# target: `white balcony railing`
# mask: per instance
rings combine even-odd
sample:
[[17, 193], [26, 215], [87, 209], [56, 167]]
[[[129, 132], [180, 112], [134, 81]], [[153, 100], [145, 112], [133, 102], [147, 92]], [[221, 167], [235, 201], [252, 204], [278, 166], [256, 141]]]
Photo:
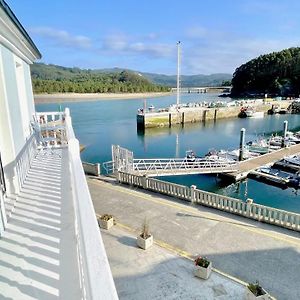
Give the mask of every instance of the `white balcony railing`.
[[95, 213], [92, 201], [81, 162], [79, 142], [75, 137], [72, 125], [69, 109], [64, 112], [54, 113], [37, 113], [35, 117], [34, 132], [16, 159], [16, 165], [19, 187], [21, 188], [31, 167], [32, 161], [39, 151], [47, 151], [47, 155], [51, 155], [56, 148], [68, 148], [68, 155], [67, 155], [69, 170], [66, 170], [70, 177], [72, 193], [72, 199], [64, 199], [64, 201], [73, 201], [75, 221], [76, 241], [77, 252], [78, 256], [80, 285], [82, 292], [80, 299], [118, 299], [113, 279]]
[[103, 242], [100, 233], [93, 205], [87, 183], [85, 177], [80, 156], [80, 148], [78, 140], [75, 137], [68, 108], [66, 109], [65, 116], [65, 125], [69, 156], [69, 163], [71, 175], [71, 179], [73, 190], [73, 195], [76, 221], [76, 225], [78, 244], [78, 250], [80, 263], [82, 283], [85, 293], [84, 297], [87, 299], [118, 299], [114, 283]]

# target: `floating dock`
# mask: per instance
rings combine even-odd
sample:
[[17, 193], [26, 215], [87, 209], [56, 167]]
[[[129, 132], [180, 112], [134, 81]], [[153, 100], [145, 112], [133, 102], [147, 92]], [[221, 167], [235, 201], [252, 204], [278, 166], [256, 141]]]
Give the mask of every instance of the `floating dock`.
[[[237, 117], [241, 110], [242, 106], [241, 104], [240, 106], [218, 107], [214, 107], [212, 108], [200, 106], [198, 107], [181, 107], [177, 109], [170, 110], [169, 108], [161, 109], [158, 111], [147, 111], [143, 110], [137, 114], [137, 127], [140, 129], [158, 127], [170, 127], [175, 124], [181, 124], [198, 122], [215, 121], [221, 119]], [[250, 106], [255, 108], [257, 112], [258, 111], [262, 111], [266, 113], [271, 107], [273, 105], [279, 105], [283, 108], [287, 108], [290, 104], [290, 101], [269, 101], [262, 104], [255, 104], [251, 103]], [[247, 107], [247, 103], [243, 105]]]
[[294, 155], [300, 153], [300, 144], [299, 144], [288, 147], [279, 150], [259, 156], [254, 158], [239, 162], [238, 165], [238, 171], [232, 172], [233, 173], [223, 174], [223, 175], [236, 182], [245, 179], [251, 171], [253, 171], [262, 166], [269, 164], [274, 163], [284, 158], [284, 157]]
[[248, 175], [249, 178], [253, 178], [259, 181], [261, 181], [272, 185], [279, 186], [282, 188], [287, 188], [289, 181], [288, 179], [278, 176], [258, 171], [251, 171]]

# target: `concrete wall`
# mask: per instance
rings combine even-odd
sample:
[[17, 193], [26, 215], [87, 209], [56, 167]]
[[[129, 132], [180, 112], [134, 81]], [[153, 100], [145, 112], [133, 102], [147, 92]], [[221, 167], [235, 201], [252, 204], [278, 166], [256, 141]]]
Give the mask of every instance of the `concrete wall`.
[[99, 163], [93, 164], [92, 163], [82, 162], [83, 167], [85, 174], [93, 175], [96, 176], [100, 176], [100, 165]]
[[[186, 108], [182, 108], [178, 111], [171, 112], [147, 113], [143, 115], [137, 115], [137, 121], [138, 127], [151, 128], [158, 127], [171, 126], [174, 124], [180, 124], [198, 122], [202, 122], [215, 120], [227, 118], [232, 118], [237, 117], [241, 109], [241, 105], [236, 107], [231, 107], [209, 108], [202, 107]], [[274, 102], [263, 105], [256, 105], [255, 107], [257, 111], [262, 111], [267, 112], [268, 109], [270, 109], [272, 104], [276, 104], [288, 106], [289, 102], [285, 102], [281, 101], [277, 102]]]

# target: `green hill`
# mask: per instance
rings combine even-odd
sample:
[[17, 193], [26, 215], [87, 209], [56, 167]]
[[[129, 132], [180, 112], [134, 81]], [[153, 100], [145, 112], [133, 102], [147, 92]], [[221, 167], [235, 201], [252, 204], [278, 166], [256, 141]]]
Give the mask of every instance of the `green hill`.
[[[231, 81], [233, 75], [224, 73], [215, 73], [217, 74], [205, 75], [201, 74], [197, 75], [182, 75], [180, 78], [182, 87], [202, 87], [217, 86], [221, 86], [224, 81]], [[154, 83], [158, 84], [172, 87], [176, 87], [177, 77], [176, 75], [168, 75], [149, 73], [140, 73], [150, 80]]]
[[125, 70], [113, 72], [102, 72], [95, 70], [88, 70], [76, 68], [69, 68], [53, 65], [48, 65], [40, 63], [31, 65], [31, 73], [34, 93], [62, 93], [66, 92], [89, 93], [121, 93], [152, 92], [164, 92], [169, 91], [169, 87], [154, 84], [140, 74]]
[[300, 92], [300, 48], [290, 48], [281, 51], [259, 56], [258, 58], [253, 59], [237, 68], [233, 75], [232, 84], [232, 96], [253, 96], [266, 93], [273, 96], [277, 95], [284, 96], [299, 96]]
[[[151, 73], [146, 73], [125, 69], [116, 68], [108, 69], [97, 69], [93, 70], [89, 69], [71, 68], [64, 67], [51, 64], [36, 63], [31, 66], [31, 70], [34, 92], [39, 93], [70, 92], [78, 92], [80, 93], [89, 92], [153, 92], [168, 91], [170, 87], [176, 87], [176, 75], [167, 75]], [[204, 86], [221, 86], [223, 81], [230, 81], [232, 76], [229, 74], [213, 74], [209, 75], [181, 75], [181, 84], [183, 87]]]

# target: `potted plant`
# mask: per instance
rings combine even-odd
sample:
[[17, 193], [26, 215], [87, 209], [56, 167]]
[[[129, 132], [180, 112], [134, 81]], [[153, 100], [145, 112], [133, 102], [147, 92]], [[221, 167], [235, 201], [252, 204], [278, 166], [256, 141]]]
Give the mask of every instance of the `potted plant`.
[[247, 285], [246, 292], [246, 300], [252, 300], [256, 299], [263, 300], [267, 300], [269, 299], [269, 295], [262, 287], [257, 280], [255, 283], [250, 283]]
[[196, 276], [203, 279], [208, 279], [211, 273], [212, 269], [212, 263], [205, 257], [200, 257], [200, 256], [196, 258], [194, 262], [195, 262], [196, 269], [195, 270], [195, 276]]
[[98, 223], [100, 227], [107, 230], [111, 228], [114, 224], [114, 220], [112, 215], [106, 214], [101, 215], [98, 219]]
[[150, 235], [149, 229], [149, 225], [146, 219], [145, 219], [142, 227], [142, 231], [140, 235], [137, 238], [137, 245], [141, 248], [145, 250], [152, 246], [153, 242], [153, 237], [151, 233]]

